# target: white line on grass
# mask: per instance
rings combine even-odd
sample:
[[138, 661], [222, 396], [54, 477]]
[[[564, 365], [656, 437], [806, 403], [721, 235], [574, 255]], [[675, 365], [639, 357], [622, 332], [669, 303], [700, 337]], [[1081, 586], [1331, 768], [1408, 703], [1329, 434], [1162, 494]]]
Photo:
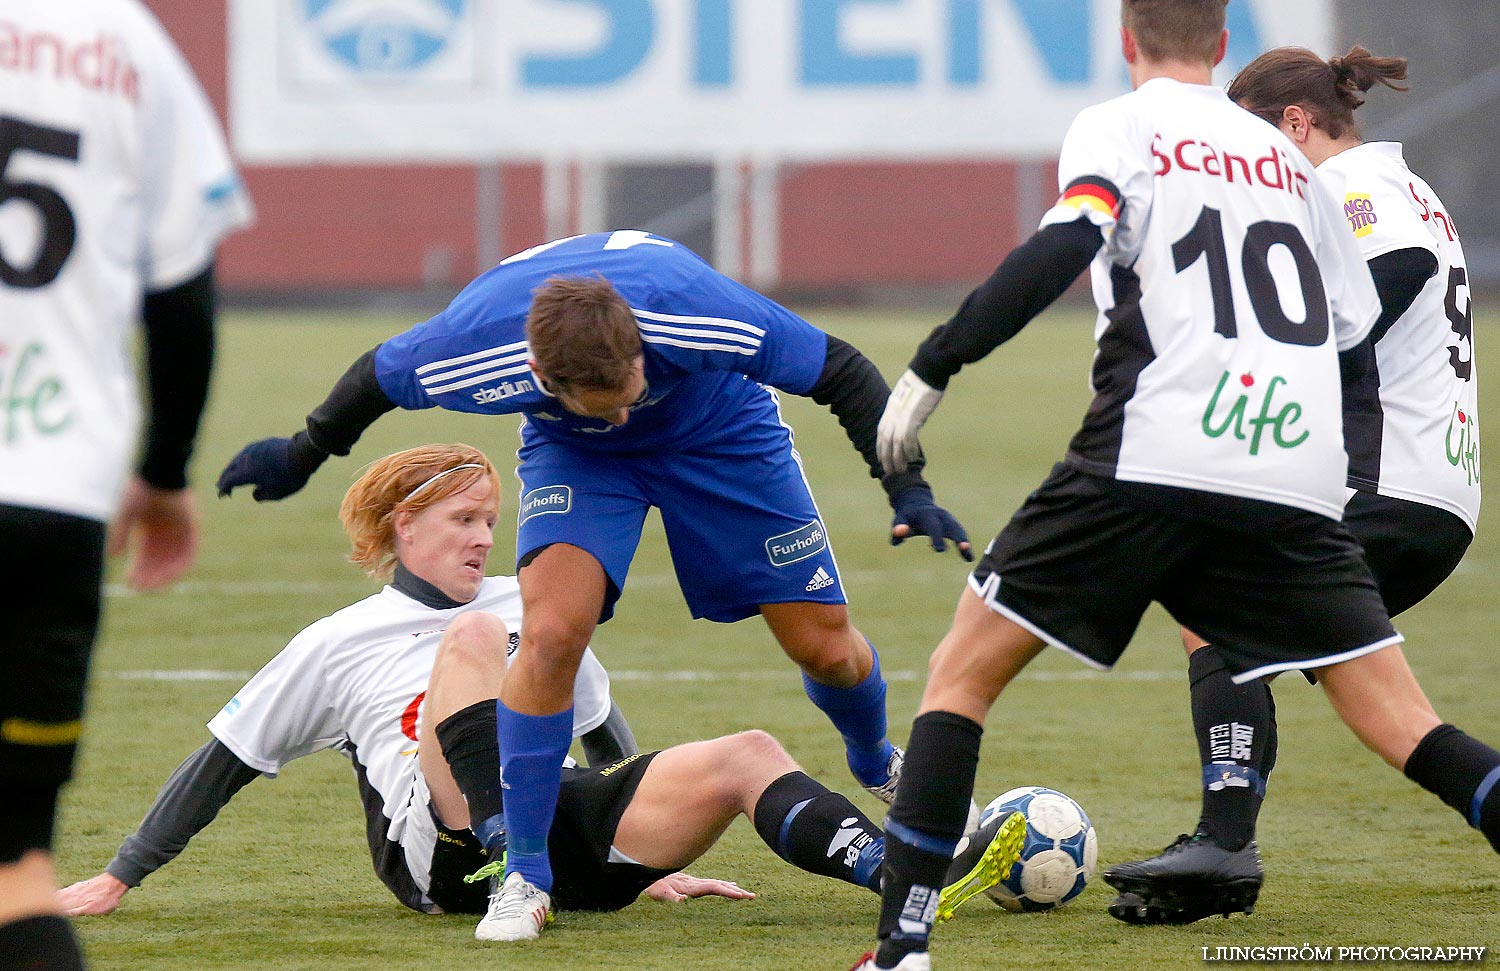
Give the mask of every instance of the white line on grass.
[[[609, 672], [612, 680], [624, 682], [728, 682], [779, 681], [788, 678], [790, 669], [781, 664], [777, 669], [726, 671], [679, 670], [671, 671], [621, 670]], [[119, 680], [136, 681], [193, 682], [244, 682], [252, 676], [254, 672], [205, 669], [144, 669], [109, 672], [106, 676]], [[1147, 670], [1110, 673], [1082, 669], [1073, 671], [1046, 671], [1024, 672], [1020, 677], [1025, 680], [1044, 682], [1098, 681], [1171, 681], [1183, 678], [1181, 671], [1157, 671]], [[885, 671], [887, 681], [906, 682], [918, 681], [919, 673], [913, 670]]]
[[[177, 583], [156, 595], [226, 598], [334, 593], [377, 592], [368, 581], [352, 577], [345, 579], [323, 580], [268, 580], [188, 581]], [[902, 582], [905, 587], [926, 584], [948, 586], [956, 591], [962, 588], [962, 574], [950, 574], [934, 570], [902, 575]], [[672, 573], [635, 574], [628, 580], [627, 589], [654, 589], [675, 588], [679, 584]], [[875, 570], [844, 571], [840, 577], [846, 585], [861, 585], [888, 582], [891, 578], [890, 572]], [[104, 589], [106, 598], [128, 598], [142, 595], [123, 583], [108, 583]]]

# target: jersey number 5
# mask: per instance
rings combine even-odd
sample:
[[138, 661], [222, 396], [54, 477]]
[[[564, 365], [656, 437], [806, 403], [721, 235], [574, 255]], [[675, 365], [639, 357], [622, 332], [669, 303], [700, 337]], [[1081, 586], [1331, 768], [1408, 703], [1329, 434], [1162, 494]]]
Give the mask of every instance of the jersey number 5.
[[6, 173], [14, 154], [21, 150], [76, 162], [79, 156], [80, 137], [78, 133], [38, 125], [12, 117], [0, 116], [0, 207], [15, 199], [35, 207], [41, 221], [40, 244], [29, 266], [17, 266], [7, 254], [0, 250], [0, 282], [15, 288], [34, 289], [46, 286], [57, 277], [73, 249], [76, 239], [76, 220], [65, 199], [53, 188], [38, 182], [12, 179]]
[[[1247, 227], [1241, 251], [1241, 270], [1260, 329], [1271, 338], [1281, 343], [1304, 346], [1321, 346], [1330, 332], [1326, 293], [1314, 256], [1295, 224], [1263, 220]], [[1171, 246], [1175, 269], [1180, 274], [1205, 256], [1214, 308], [1215, 332], [1232, 339], [1238, 332], [1221, 211], [1205, 206], [1191, 230]], [[1306, 312], [1306, 319], [1297, 322], [1286, 316], [1269, 261], [1270, 249], [1278, 244], [1284, 246], [1293, 259]]]

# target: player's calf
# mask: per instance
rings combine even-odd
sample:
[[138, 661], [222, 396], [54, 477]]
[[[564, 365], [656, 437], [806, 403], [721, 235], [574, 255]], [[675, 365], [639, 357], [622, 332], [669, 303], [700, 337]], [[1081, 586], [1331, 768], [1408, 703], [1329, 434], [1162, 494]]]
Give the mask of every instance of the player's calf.
[[1462, 815], [1472, 827], [1481, 831], [1496, 851], [1500, 853], [1500, 753], [1449, 724], [1442, 724], [1424, 736], [1406, 761], [1404, 772], [1410, 779], [1437, 795]]

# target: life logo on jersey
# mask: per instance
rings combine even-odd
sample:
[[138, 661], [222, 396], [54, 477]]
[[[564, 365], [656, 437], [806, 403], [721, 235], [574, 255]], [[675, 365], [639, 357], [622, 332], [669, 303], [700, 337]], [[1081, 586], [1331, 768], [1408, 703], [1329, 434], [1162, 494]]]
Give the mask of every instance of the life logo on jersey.
[[[1271, 432], [1270, 443], [1279, 448], [1288, 449], [1297, 447], [1308, 439], [1310, 432], [1306, 430], [1297, 431], [1297, 426], [1303, 411], [1302, 405], [1294, 401], [1283, 402], [1287, 380], [1278, 374], [1258, 387], [1256, 375], [1249, 372], [1240, 374], [1236, 382], [1242, 390], [1236, 395], [1231, 384], [1231, 373], [1226, 370], [1222, 374], [1202, 416], [1201, 429], [1206, 436], [1216, 439], [1231, 431], [1235, 440], [1248, 441], [1248, 454], [1252, 456], [1259, 454], [1263, 440], [1263, 434], [1268, 426]], [[1220, 402], [1227, 401], [1232, 395], [1234, 400], [1220, 417]], [[1252, 429], [1248, 437], [1245, 429], [1246, 424]], [[1259, 398], [1259, 405], [1253, 403], [1253, 398]], [[1231, 388], [1229, 395], [1224, 394], [1227, 387]], [[1253, 412], [1254, 417], [1246, 417]]]
[[364, 75], [392, 76], [411, 73], [427, 65], [449, 48], [459, 30], [468, 26], [468, 0], [301, 0], [300, 6], [305, 25], [325, 51], [346, 68]]
[[1344, 202], [1344, 213], [1356, 237], [1365, 237], [1372, 233], [1378, 220], [1370, 194], [1347, 193]]
[[811, 557], [827, 549], [828, 543], [826, 533], [820, 521], [814, 520], [808, 524], [786, 533], [771, 537], [765, 541], [765, 548], [772, 565], [779, 568]]
[[520, 506], [519, 522], [524, 523], [534, 516], [546, 514], [567, 514], [571, 509], [571, 487], [564, 485], [552, 485], [537, 488], [523, 494]]

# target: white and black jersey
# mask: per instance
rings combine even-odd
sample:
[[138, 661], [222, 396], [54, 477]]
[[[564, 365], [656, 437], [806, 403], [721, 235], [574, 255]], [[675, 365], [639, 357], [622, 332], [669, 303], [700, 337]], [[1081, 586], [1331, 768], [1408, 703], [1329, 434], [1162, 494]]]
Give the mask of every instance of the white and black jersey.
[[1350, 488], [1437, 507], [1457, 515], [1473, 532], [1480, 508], [1479, 431], [1472, 311], [1466, 261], [1453, 217], [1430, 186], [1407, 167], [1398, 142], [1371, 142], [1340, 152], [1317, 166], [1317, 174], [1343, 208], [1351, 233], [1366, 261], [1406, 251], [1424, 251], [1436, 259], [1436, 270], [1402, 314], [1373, 336], [1378, 392], [1371, 421], [1349, 421]]
[[0, 382], [10, 403], [0, 444], [0, 503], [51, 510], [97, 520], [111, 518], [133, 452], [139, 412], [135, 387], [132, 327], [140, 315], [142, 295], [171, 289], [203, 272], [223, 235], [250, 220], [250, 203], [228, 155], [217, 119], [191, 71], [154, 17], [136, 0], [0, 0], [0, 178], [5, 200], [0, 209]]
[[1217, 88], [1158, 78], [1129, 94], [1082, 111], [1067, 133], [1059, 164], [1061, 199], [1042, 219], [1043, 228], [1088, 219], [1105, 238], [1092, 266], [1092, 287], [1099, 310], [1091, 385], [1096, 396], [1069, 450], [1068, 461], [1083, 471], [1122, 480], [1188, 488], [1293, 506], [1337, 520], [1344, 506], [1346, 469], [1337, 354], [1364, 339], [1380, 310], [1370, 274], [1339, 211], [1304, 157], [1275, 129], [1236, 106]]
[[[512, 658], [519, 642], [522, 602], [515, 577], [487, 577], [474, 601], [460, 606], [435, 610], [391, 586], [310, 625], [265, 666], [207, 723], [211, 733], [249, 767], [274, 777], [288, 761], [319, 751], [335, 748], [354, 761], [371, 827], [371, 842], [378, 869], [400, 865], [375, 838], [400, 848], [406, 869], [420, 891], [426, 891], [435, 832], [417, 759], [424, 698], [440, 639], [451, 619], [469, 610], [481, 610], [497, 615], [510, 630]], [[585, 651], [574, 686], [574, 736], [580, 736], [606, 722], [611, 706], [608, 675], [590, 650]], [[402, 874], [381, 871], [388, 885]]]

